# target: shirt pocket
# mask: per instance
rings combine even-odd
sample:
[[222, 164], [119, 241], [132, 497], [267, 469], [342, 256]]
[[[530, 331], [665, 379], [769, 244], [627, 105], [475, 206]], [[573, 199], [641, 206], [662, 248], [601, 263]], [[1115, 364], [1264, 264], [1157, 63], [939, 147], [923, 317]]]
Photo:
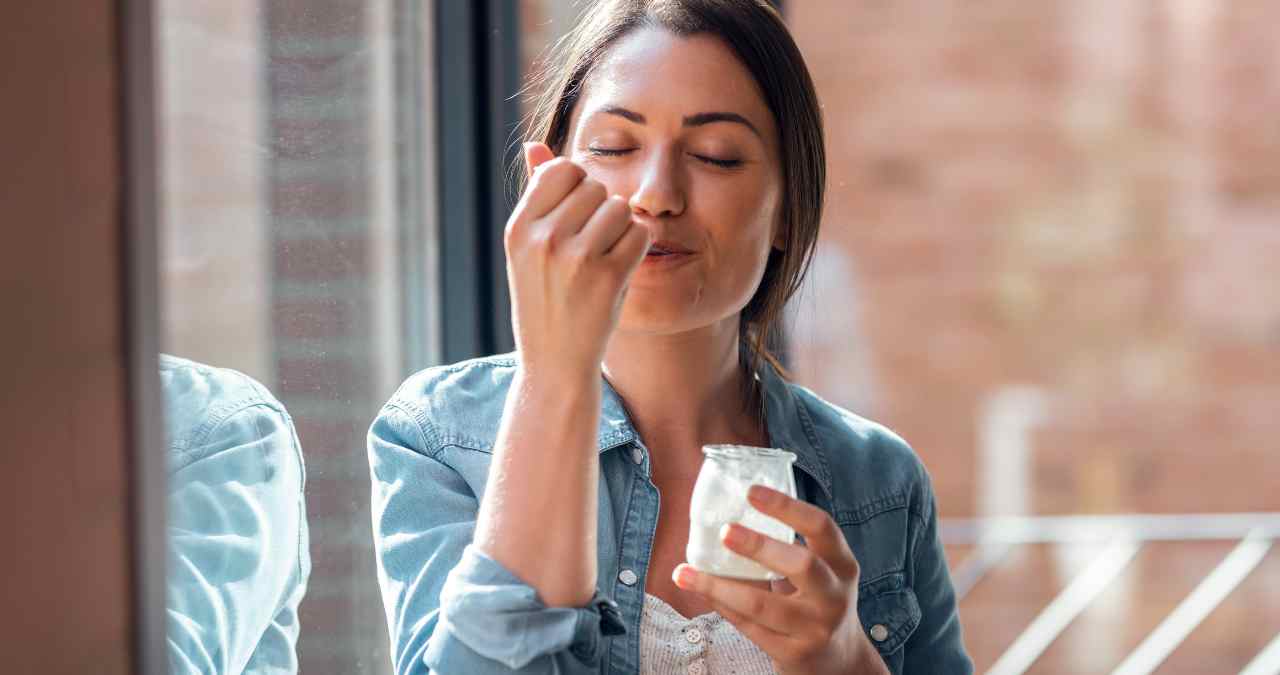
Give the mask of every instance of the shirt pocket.
[[903, 646], [915, 631], [921, 621], [922, 613], [914, 590], [905, 584], [905, 574], [897, 573], [861, 584], [859, 589], [858, 612], [864, 632], [894, 672], [900, 672]]

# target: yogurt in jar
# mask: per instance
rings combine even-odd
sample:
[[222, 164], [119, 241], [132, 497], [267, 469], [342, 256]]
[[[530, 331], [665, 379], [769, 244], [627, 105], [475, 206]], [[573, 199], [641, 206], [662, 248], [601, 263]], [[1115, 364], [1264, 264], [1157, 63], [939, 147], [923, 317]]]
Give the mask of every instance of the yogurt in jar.
[[733, 552], [721, 543], [720, 530], [727, 523], [735, 522], [785, 543], [794, 543], [796, 533], [790, 526], [755, 509], [747, 500], [747, 491], [752, 484], [762, 484], [795, 498], [796, 490], [792, 465], [797, 456], [786, 450], [739, 445], [716, 444], [703, 446], [704, 460], [694, 486], [690, 509], [691, 528], [686, 553], [687, 562], [700, 571], [727, 577], [752, 580], [777, 580], [783, 576], [750, 559]]

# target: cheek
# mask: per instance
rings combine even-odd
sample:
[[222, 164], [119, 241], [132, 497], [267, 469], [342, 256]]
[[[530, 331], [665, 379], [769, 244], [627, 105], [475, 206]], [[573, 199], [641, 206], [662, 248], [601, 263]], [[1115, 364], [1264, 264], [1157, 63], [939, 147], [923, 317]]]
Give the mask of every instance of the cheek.
[[575, 154], [569, 158], [583, 168], [588, 178], [595, 180], [603, 184], [610, 195], [619, 194], [630, 198], [634, 190], [634, 184], [628, 172], [620, 167], [608, 167], [594, 161], [592, 157], [580, 154]]
[[709, 211], [703, 221], [717, 224], [723, 249], [731, 253], [737, 264], [746, 264], [747, 259], [760, 257], [759, 265], [763, 266], [772, 243], [772, 224], [776, 211], [775, 200], [766, 186], [738, 186], [733, 189], [717, 194], [714, 202], [706, 204]]

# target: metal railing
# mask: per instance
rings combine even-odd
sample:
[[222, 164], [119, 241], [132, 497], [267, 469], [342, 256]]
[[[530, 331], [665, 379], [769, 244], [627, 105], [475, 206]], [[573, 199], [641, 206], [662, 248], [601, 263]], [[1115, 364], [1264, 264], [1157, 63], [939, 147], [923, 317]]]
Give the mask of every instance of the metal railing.
[[[962, 599], [1018, 546], [1034, 544], [1095, 544], [1104, 547], [1035, 617], [986, 673], [990, 675], [1015, 675], [1026, 672], [1053, 642], [1129, 564], [1148, 542], [1219, 540], [1239, 543], [1113, 671], [1111, 675], [1143, 675], [1153, 672], [1213, 610], [1256, 568], [1280, 536], [1280, 513], [1237, 513], [1233, 514], [1091, 515], [1027, 517], [992, 517], [976, 519], [943, 519], [939, 529], [945, 545], [973, 545], [973, 550], [952, 572], [958, 598]], [[1280, 635], [1275, 636], [1242, 671], [1239, 675], [1280, 675]]]

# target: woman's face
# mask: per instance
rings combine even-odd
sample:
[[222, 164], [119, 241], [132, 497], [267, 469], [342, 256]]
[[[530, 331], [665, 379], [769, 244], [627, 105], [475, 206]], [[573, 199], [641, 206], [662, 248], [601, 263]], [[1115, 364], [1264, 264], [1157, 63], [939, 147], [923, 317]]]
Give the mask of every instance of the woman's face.
[[772, 245], [782, 246], [776, 226], [782, 188], [777, 129], [751, 74], [718, 38], [706, 35], [680, 37], [655, 28], [638, 30], [615, 44], [590, 77], [571, 117], [566, 153], [612, 193], [628, 197], [634, 218], [651, 229], [655, 245], [666, 240], [692, 252], [686, 255], [646, 258], [631, 279], [618, 329], [625, 332], [672, 333], [694, 329], [737, 315], [755, 293]]

